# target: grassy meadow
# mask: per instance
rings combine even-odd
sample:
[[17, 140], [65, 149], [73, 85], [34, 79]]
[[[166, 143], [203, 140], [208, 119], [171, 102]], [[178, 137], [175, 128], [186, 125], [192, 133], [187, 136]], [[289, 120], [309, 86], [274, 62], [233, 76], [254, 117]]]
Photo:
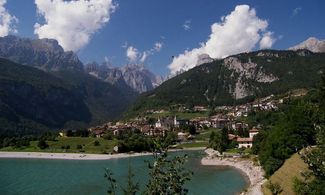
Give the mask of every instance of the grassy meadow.
[[270, 177], [268, 182], [267, 182], [262, 186], [263, 194], [268, 195], [272, 195], [271, 191], [268, 189], [269, 181], [273, 184], [279, 184], [281, 188], [282, 192], [279, 194], [288, 195], [293, 195], [295, 194], [293, 190], [293, 182], [295, 177], [299, 178], [297, 179], [302, 179], [302, 177], [301, 173], [304, 172], [308, 171], [308, 165], [303, 161], [299, 155], [299, 154], [295, 153], [295, 154], [285, 161], [285, 163]]
[[[23, 147], [19, 148], [9, 147], [1, 148], [0, 151], [4, 151], [25, 152], [43, 152], [64, 153], [64, 152], [71, 153], [95, 153], [99, 154], [103, 153], [109, 153], [113, 152], [113, 147], [117, 144], [117, 140], [106, 140], [102, 138], [84, 137], [60, 137], [55, 141], [46, 141], [49, 146], [48, 148], [42, 150], [37, 146], [38, 142], [39, 141], [31, 141], [29, 147]], [[95, 143], [97, 140], [99, 143], [97, 146]]]

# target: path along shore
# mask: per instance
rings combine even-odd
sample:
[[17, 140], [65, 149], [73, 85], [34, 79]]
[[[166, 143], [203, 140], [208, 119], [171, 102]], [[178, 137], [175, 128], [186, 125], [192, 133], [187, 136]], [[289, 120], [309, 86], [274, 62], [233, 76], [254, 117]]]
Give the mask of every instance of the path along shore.
[[250, 184], [249, 188], [244, 192], [241, 194], [252, 195], [262, 195], [261, 185], [267, 180], [264, 177], [264, 172], [261, 166], [256, 166], [251, 160], [247, 160], [239, 158], [229, 158], [217, 157], [215, 151], [211, 149], [204, 150], [208, 155], [201, 160], [201, 164], [204, 165], [228, 166], [231, 166], [236, 168], [242, 171], [249, 178]]
[[[122, 158], [126, 158], [139, 156], [143, 156], [152, 155], [152, 153], [150, 152], [136, 153], [129, 153], [107, 154], [97, 154], [75, 153], [55, 153], [35, 152], [0, 152], [0, 158], [18, 158], [22, 159], [26, 158], [31, 159], [52, 159], [73, 160], [105, 160]], [[205, 148], [187, 148], [185, 149], [173, 149], [169, 151], [197, 150], [202, 150]]]
[[73, 153], [52, 153], [32, 152], [0, 152], [0, 158], [15, 158], [22, 159], [26, 158], [31, 159], [52, 159], [73, 160], [105, 160], [121, 158], [126, 158], [131, 157], [148, 155], [152, 155], [152, 153], [136, 153], [128, 154], [124, 153], [118, 154], [93, 154]]

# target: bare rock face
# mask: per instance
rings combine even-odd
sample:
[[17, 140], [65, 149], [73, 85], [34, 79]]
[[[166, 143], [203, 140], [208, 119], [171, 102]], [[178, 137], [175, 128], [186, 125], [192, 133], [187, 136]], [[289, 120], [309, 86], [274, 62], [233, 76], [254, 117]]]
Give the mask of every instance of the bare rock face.
[[260, 57], [272, 57], [279, 58], [279, 54], [278, 53], [274, 53], [265, 51], [261, 51], [257, 53], [257, 56]]
[[303, 42], [295, 46], [289, 48], [289, 50], [294, 50], [305, 49], [309, 50], [313, 52], [321, 52], [321, 53], [325, 52], [325, 40], [320, 40], [314, 37], [311, 37], [309, 38]]
[[148, 91], [153, 89], [153, 83], [155, 79], [155, 75], [148, 70], [143, 67], [145, 66], [137, 65], [128, 65], [122, 68], [123, 77], [126, 82], [130, 87], [134, 89], [138, 92], [140, 93]]
[[234, 91], [230, 91], [230, 93], [232, 93], [234, 98], [237, 99], [241, 99], [247, 97], [249, 95], [250, 95], [247, 89], [247, 85], [240, 80], [242, 79], [238, 79], [236, 83]]
[[31, 66], [47, 71], [72, 70], [82, 70], [83, 66], [82, 62], [78, 59], [77, 55], [71, 51], [65, 52], [56, 40], [50, 39], [36, 39], [20, 38], [15, 36], [0, 37], [0, 57], [9, 59], [17, 63]]
[[132, 88], [135, 92], [142, 93], [151, 90], [158, 86], [164, 81], [163, 77], [154, 74], [147, 69], [142, 65], [128, 65], [121, 68], [116, 67], [112, 67], [111, 65], [104, 63], [101, 66], [96, 63], [91, 63], [86, 65], [85, 66], [85, 71], [90, 74], [100, 79], [123, 88]]
[[[224, 60], [224, 66], [230, 70], [234, 71], [238, 76], [237, 81], [234, 88], [230, 88], [230, 93], [232, 93], [234, 98], [237, 99], [241, 99], [253, 94], [250, 94], [248, 88], [248, 84], [243, 81], [249, 79], [262, 83], [271, 83], [277, 80], [278, 80], [278, 78], [271, 74], [267, 74], [263, 71], [262, 67], [258, 67], [258, 65], [249, 59], [248, 62], [242, 62], [236, 57], [229, 57], [225, 59]], [[264, 56], [268, 54], [263, 55]]]
[[153, 89], [161, 84], [164, 80], [163, 76], [156, 75], [147, 69], [142, 65], [128, 65], [121, 68], [123, 77], [126, 83], [132, 88], [139, 93], [142, 93]]

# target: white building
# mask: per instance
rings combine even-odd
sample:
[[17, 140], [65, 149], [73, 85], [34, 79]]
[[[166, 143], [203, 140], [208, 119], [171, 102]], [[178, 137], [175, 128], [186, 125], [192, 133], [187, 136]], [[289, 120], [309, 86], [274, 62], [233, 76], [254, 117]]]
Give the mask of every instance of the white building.
[[241, 137], [237, 138], [238, 146], [238, 148], [251, 148], [253, 144], [253, 138], [249, 137], [250, 138], [239, 138]]
[[259, 130], [255, 128], [254, 128], [250, 130], [249, 131], [249, 137], [252, 138], [257, 134], [259, 133]]
[[162, 126], [161, 122], [159, 117], [158, 116], [158, 120], [155, 124], [156, 129], [157, 128], [161, 128]]

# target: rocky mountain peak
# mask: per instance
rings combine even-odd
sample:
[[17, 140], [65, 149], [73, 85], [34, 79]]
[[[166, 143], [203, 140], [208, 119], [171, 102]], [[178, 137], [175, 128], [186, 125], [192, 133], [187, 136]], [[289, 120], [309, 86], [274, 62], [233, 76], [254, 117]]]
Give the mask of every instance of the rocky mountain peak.
[[110, 83], [125, 90], [133, 90], [139, 93], [145, 92], [154, 88], [162, 83], [163, 78], [154, 74], [141, 64], [130, 64], [123, 67], [113, 67], [110, 63], [105, 61], [101, 65], [95, 62], [89, 63], [85, 65], [80, 61], [75, 53], [71, 51], [65, 52], [56, 40], [52, 39], [36, 39], [22, 38], [10, 35], [5, 37], [0, 38], [0, 57], [5, 58], [20, 64], [25, 65], [32, 66], [40, 69], [46, 71], [76, 70], [82, 72], [84, 71], [89, 74], [97, 78]]
[[90, 74], [100, 79], [110, 83], [114, 85], [117, 85], [121, 87], [128, 87], [139, 93], [142, 93], [151, 90], [160, 85], [163, 81], [162, 77], [156, 75], [147, 69], [144, 65], [138, 64], [129, 64], [123, 67], [114, 67], [108, 63], [103, 63], [101, 66], [94, 62], [95, 63], [90, 63], [85, 65], [85, 71]]
[[70, 70], [83, 70], [83, 65], [76, 55], [72, 51], [64, 52], [63, 48], [59, 45], [57, 41], [53, 39], [36, 39], [22, 38], [10, 35], [11, 36], [1, 37], [0, 40], [0, 57], [9, 59], [15, 62], [20, 64], [33, 66], [47, 71]]
[[146, 69], [144, 65], [140, 64], [130, 64], [126, 65], [120, 69], [124, 72], [129, 71], [145, 71]]
[[85, 71], [89, 73], [90, 72], [97, 72], [99, 69], [99, 64], [96, 62], [91, 62], [93, 63], [89, 63], [85, 65], [84, 66]]
[[307, 49], [313, 52], [325, 52], [325, 40], [320, 40], [314, 37], [311, 37], [301, 43], [295, 46], [289, 48], [289, 50], [296, 50], [303, 49]]

